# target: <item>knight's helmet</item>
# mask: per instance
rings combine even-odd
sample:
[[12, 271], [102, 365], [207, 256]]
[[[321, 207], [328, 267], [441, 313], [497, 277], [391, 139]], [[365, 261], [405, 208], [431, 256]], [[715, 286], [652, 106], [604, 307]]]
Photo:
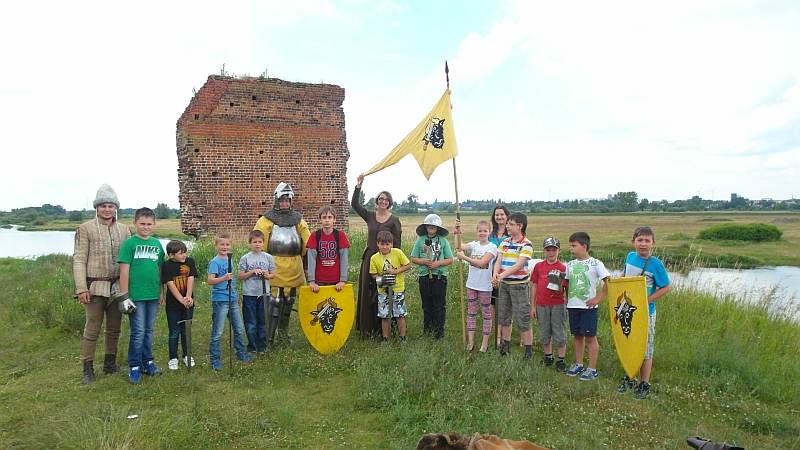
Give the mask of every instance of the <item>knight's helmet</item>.
[[291, 203], [293, 201], [294, 193], [292, 187], [288, 183], [284, 182], [280, 182], [277, 186], [274, 192], [274, 202], [273, 206], [275, 210], [280, 209], [279, 205], [279, 201], [281, 197], [288, 196]]

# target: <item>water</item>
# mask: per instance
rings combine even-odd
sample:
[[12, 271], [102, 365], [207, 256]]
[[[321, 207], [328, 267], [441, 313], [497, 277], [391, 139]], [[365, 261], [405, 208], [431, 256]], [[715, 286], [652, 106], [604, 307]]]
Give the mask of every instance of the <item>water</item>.
[[[800, 267], [788, 266], [779, 266], [751, 269], [729, 269], [697, 268], [686, 274], [670, 274], [675, 288], [687, 287], [699, 291], [709, 293], [718, 297], [730, 297], [758, 304], [770, 299], [770, 307], [773, 312], [788, 311], [791, 316], [800, 319]], [[71, 231], [20, 231], [16, 229], [0, 229], [0, 257], [33, 258], [41, 255], [57, 253], [72, 255], [75, 233]], [[168, 239], [160, 239], [164, 246]], [[192, 242], [186, 242], [191, 249]]]
[[[48, 254], [60, 254], [73, 255], [75, 231], [20, 231], [15, 228], [9, 229], [0, 229], [0, 257], [7, 257], [31, 259]], [[170, 239], [159, 239], [164, 247]], [[186, 242], [187, 246], [191, 248], [193, 242]]]

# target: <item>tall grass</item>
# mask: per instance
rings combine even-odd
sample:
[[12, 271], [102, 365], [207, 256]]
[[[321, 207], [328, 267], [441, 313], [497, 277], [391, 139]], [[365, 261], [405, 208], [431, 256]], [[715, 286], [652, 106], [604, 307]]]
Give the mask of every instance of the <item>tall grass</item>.
[[[72, 298], [71, 259], [59, 255], [31, 261], [0, 259], [0, 282], [9, 288], [0, 290], [0, 340], [7, 344], [0, 348], [0, 443], [13, 448], [188, 448], [413, 448], [421, 433], [433, 431], [480, 432], [530, 440], [551, 448], [679, 448], [685, 436], [698, 434], [752, 448], [800, 448], [800, 423], [795, 419], [800, 406], [799, 324], [769, 314], [769, 305], [747, 305], [686, 290], [676, 290], [659, 302], [652, 398], [643, 402], [615, 392], [617, 378], [622, 376], [609, 333], [607, 303], [601, 307], [599, 382], [580, 382], [533, 363], [525, 363], [517, 347], [505, 359], [496, 353], [466, 355], [461, 342], [458, 285], [452, 276], [448, 291], [446, 340], [433, 341], [421, 336], [422, 315], [414, 276], [407, 277], [409, 342], [381, 344], [353, 336], [341, 352], [326, 358], [310, 349], [296, 324], [290, 327], [291, 342], [253, 363], [213, 372], [206, 361], [210, 316], [206, 283], [198, 283], [196, 320], [193, 329], [198, 366], [191, 376], [183, 369], [130, 387], [122, 376], [101, 376], [90, 386], [80, 386], [79, 341], [84, 311]], [[204, 280], [204, 268], [215, 253], [211, 242], [200, 240], [191, 253]], [[158, 313], [155, 349], [157, 362], [165, 364], [166, 328], [163, 312]], [[366, 236], [352, 234], [351, 275], [355, 278]], [[124, 324], [119, 356], [126, 354], [127, 328]], [[237, 242], [235, 254], [242, 255], [247, 247]]]

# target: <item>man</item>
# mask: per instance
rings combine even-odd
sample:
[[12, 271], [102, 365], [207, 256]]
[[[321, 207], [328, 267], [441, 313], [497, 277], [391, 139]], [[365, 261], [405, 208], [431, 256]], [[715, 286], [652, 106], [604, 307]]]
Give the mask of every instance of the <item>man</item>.
[[119, 223], [116, 218], [119, 202], [115, 192], [108, 184], [103, 184], [98, 190], [93, 205], [96, 210], [96, 217], [78, 227], [75, 236], [73, 260], [73, 273], [75, 281], [75, 297], [84, 305], [86, 318], [81, 347], [81, 359], [83, 363], [83, 376], [80, 383], [89, 384], [95, 380], [93, 364], [97, 341], [104, 318], [106, 322], [105, 329], [105, 354], [103, 372], [109, 374], [117, 372], [116, 356], [121, 324], [121, 315], [116, 301], [111, 297], [119, 292], [119, 267], [117, 260], [121, 243], [131, 235], [127, 226]]

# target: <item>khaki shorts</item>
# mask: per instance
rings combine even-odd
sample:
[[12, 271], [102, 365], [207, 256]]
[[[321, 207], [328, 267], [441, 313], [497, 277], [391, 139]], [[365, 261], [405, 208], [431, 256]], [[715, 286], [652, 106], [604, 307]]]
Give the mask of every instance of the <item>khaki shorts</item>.
[[498, 322], [503, 326], [511, 325], [512, 317], [516, 316], [517, 325], [520, 332], [529, 331], [531, 328], [529, 282], [514, 284], [500, 283], [497, 299], [498, 317]]
[[550, 343], [552, 338], [553, 345], [560, 347], [566, 345], [566, 309], [564, 304], [558, 305], [536, 306], [537, 316], [539, 327], [539, 342], [545, 345]]

